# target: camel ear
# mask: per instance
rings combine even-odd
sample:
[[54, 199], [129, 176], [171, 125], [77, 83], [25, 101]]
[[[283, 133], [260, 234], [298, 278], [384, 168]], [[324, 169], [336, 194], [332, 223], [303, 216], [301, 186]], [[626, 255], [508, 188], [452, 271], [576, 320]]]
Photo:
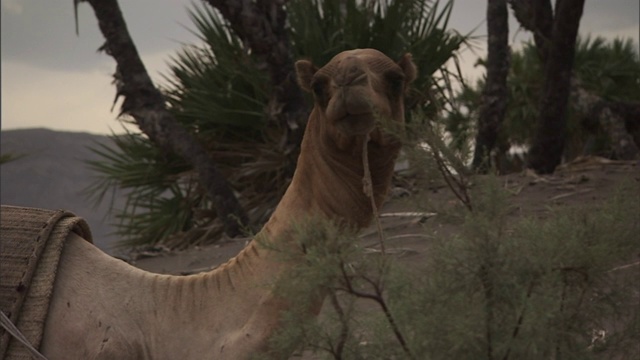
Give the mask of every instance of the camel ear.
[[405, 78], [405, 84], [407, 85], [411, 83], [416, 79], [417, 75], [417, 69], [412, 59], [412, 55], [410, 53], [406, 53], [397, 63], [403, 71]]
[[312, 92], [311, 85], [313, 75], [317, 72], [318, 68], [311, 62], [307, 60], [300, 60], [295, 63], [295, 67], [297, 75], [297, 80], [300, 87], [304, 90], [308, 92]]

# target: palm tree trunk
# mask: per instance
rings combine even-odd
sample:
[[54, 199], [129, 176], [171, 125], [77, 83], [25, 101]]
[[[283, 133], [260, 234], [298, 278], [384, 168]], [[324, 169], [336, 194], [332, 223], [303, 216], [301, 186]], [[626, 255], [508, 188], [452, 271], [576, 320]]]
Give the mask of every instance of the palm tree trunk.
[[550, 0], [508, 0], [514, 12], [515, 17], [523, 28], [533, 33], [535, 45], [542, 64], [546, 63], [553, 29], [553, 8]]
[[239, 235], [248, 223], [248, 218], [226, 180], [217, 169], [209, 155], [196, 137], [179, 124], [166, 107], [164, 97], [153, 84], [140, 58], [126, 26], [117, 0], [88, 0], [95, 13], [101, 31], [107, 42], [100, 48], [115, 59], [117, 65], [114, 77], [117, 90], [116, 98], [124, 96], [121, 113], [132, 116], [139, 127], [157, 146], [165, 151], [175, 153], [180, 156], [198, 172], [200, 183], [206, 190], [214, 205], [218, 216], [223, 221], [226, 233], [231, 236]]
[[542, 89], [538, 125], [532, 146], [529, 153], [528, 166], [538, 173], [552, 173], [561, 160], [565, 145], [566, 131], [566, 113], [571, 86], [571, 74], [573, 66], [576, 40], [585, 0], [557, 0], [556, 3], [552, 34], [550, 40], [546, 62], [544, 66], [544, 81]]
[[273, 91], [266, 110], [268, 117], [278, 122], [283, 129], [287, 129], [281, 144], [288, 151], [294, 150], [294, 159], [297, 159], [297, 155], [308, 116], [309, 110], [301, 91], [296, 81], [293, 54], [286, 24], [287, 14], [283, 6], [284, 1], [277, 0], [246, 1], [230, 0], [203, 0], [218, 10], [230, 24], [233, 31], [245, 41], [269, 73]]
[[506, 112], [508, 92], [507, 87], [507, 77], [509, 69], [508, 18], [507, 0], [489, 0], [487, 8], [488, 38], [487, 78], [482, 97], [482, 106], [480, 110], [478, 121], [478, 132], [476, 138], [476, 143], [472, 165], [475, 170], [485, 172], [489, 169], [490, 161], [490, 153], [495, 146], [500, 128]]

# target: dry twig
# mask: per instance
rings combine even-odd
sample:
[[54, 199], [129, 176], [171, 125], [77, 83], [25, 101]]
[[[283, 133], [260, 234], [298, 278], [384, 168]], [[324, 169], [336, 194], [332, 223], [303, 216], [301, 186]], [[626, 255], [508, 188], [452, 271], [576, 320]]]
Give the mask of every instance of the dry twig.
[[381, 253], [384, 255], [385, 253], [384, 238], [382, 226], [380, 221], [377, 207], [374, 196], [372, 181], [369, 165], [368, 154], [368, 150], [369, 134], [366, 134], [363, 143], [363, 156], [362, 154], [364, 172], [363, 179], [363, 190], [364, 194], [370, 198], [374, 219], [376, 223], [379, 239]]

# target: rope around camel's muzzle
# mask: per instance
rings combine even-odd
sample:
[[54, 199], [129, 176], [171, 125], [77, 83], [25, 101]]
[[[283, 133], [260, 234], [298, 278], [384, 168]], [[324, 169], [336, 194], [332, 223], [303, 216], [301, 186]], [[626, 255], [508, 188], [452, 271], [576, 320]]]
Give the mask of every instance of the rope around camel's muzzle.
[[370, 139], [370, 135], [371, 134], [367, 133], [364, 138], [363, 145], [363, 154], [362, 156], [364, 172], [363, 177], [363, 191], [366, 196], [370, 198], [374, 219], [376, 224], [379, 237], [380, 250], [382, 255], [385, 255], [384, 237], [381, 223], [379, 217], [378, 209], [375, 201], [371, 174], [369, 166], [368, 155], [368, 143]]

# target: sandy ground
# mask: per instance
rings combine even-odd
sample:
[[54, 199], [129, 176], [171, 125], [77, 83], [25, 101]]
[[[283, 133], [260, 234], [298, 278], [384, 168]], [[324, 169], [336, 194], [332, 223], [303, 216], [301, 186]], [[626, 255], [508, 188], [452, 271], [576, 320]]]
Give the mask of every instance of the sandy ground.
[[[537, 176], [529, 173], [513, 174], [499, 177], [499, 181], [509, 192], [510, 211], [508, 216], [515, 218], [531, 216], [542, 219], [550, 215], [550, 209], [556, 206], [591, 206], [595, 209], [625, 184], [629, 196], [636, 197], [640, 202], [640, 162], [616, 162], [599, 158], [589, 158], [558, 169], [555, 174], [547, 176]], [[386, 239], [385, 244], [387, 253], [398, 258], [398, 262], [413, 271], [420, 271], [429, 256], [429, 248], [433, 238], [456, 235], [460, 230], [459, 226], [447, 219], [447, 214], [463, 206], [445, 185], [428, 188], [395, 189], [396, 196], [392, 196], [383, 207], [380, 218]], [[192, 274], [212, 269], [236, 255], [247, 243], [248, 239], [225, 240], [215, 245], [193, 248], [178, 252], [164, 251], [150, 252], [132, 262], [135, 266], [154, 272], [172, 274]], [[363, 230], [360, 238], [361, 244], [367, 251], [376, 252], [379, 247], [379, 239], [375, 225]], [[630, 254], [629, 259], [623, 262], [625, 274], [640, 278], [640, 254]], [[301, 358], [307, 360], [315, 359], [314, 355], [305, 352]], [[640, 298], [640, 287], [632, 296]], [[365, 309], [374, 305], [361, 304]], [[604, 352], [602, 359], [611, 358]]]
[[[640, 164], [636, 162], [619, 162], [596, 158], [587, 158], [562, 167], [553, 175], [537, 176], [528, 173], [503, 175], [498, 179], [510, 193], [510, 202], [513, 209], [510, 215], [514, 217], [532, 216], [544, 218], [552, 206], [596, 206], [615, 192], [623, 182], [631, 182], [637, 185], [640, 181]], [[458, 231], [457, 227], [445, 219], [445, 213], [455, 207], [462, 206], [447, 187], [442, 186], [429, 189], [413, 189], [400, 191], [403, 195], [393, 197], [384, 205], [380, 218], [386, 239], [385, 242], [388, 252], [400, 258], [409, 265], [419, 266], [428, 255], [429, 239], [438, 236], [450, 236]], [[149, 271], [170, 274], [191, 274], [212, 269], [236, 255], [247, 243], [249, 239], [233, 239], [222, 241], [214, 245], [193, 248], [178, 252], [174, 252], [164, 249], [137, 254], [137, 260], [130, 261], [136, 266]], [[374, 251], [378, 246], [378, 233], [373, 225], [361, 233], [361, 245]], [[640, 193], [632, 193], [628, 196], [636, 196], [640, 202]]]

